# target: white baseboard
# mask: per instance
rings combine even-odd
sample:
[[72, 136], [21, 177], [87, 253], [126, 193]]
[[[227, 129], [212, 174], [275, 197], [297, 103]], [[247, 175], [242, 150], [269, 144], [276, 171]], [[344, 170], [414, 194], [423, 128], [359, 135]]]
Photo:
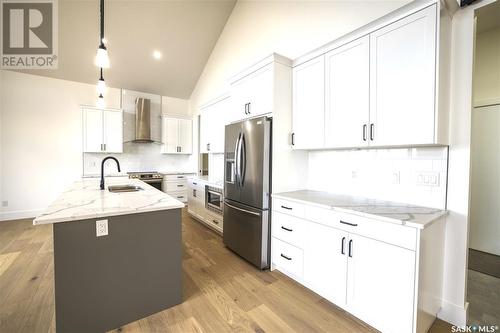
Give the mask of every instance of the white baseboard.
[[447, 322], [453, 325], [461, 327], [466, 325], [468, 307], [469, 303], [467, 301], [464, 306], [460, 306], [443, 300], [441, 309], [438, 314], [438, 318]]
[[33, 210], [13, 211], [4, 212], [0, 212], [0, 221], [14, 220], [19, 219], [33, 218], [37, 216], [43, 212], [43, 209], [35, 209]]

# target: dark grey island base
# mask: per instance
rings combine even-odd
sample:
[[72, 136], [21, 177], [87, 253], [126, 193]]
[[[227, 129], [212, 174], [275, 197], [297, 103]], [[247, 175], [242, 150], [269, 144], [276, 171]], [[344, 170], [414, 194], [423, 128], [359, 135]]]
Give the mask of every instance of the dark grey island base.
[[[53, 224], [54, 242], [56, 327], [58, 333], [68, 332], [77, 333], [105, 332], [176, 305], [182, 302], [182, 277], [181, 208], [60, 223]], [[108, 236], [96, 237], [96, 220], [108, 219]]]

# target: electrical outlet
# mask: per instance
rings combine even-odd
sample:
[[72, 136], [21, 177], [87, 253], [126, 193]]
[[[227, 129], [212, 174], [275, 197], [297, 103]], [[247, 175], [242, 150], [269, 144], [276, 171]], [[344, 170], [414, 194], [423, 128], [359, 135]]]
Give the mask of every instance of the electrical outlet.
[[97, 220], [96, 223], [96, 235], [97, 237], [104, 236], [108, 235], [108, 220]]
[[6, 199], [5, 201], [2, 201], [2, 207], [8, 207], [9, 203]]
[[440, 182], [440, 179], [439, 172], [419, 172], [417, 175], [417, 185], [429, 186], [434, 187], [438, 187]]

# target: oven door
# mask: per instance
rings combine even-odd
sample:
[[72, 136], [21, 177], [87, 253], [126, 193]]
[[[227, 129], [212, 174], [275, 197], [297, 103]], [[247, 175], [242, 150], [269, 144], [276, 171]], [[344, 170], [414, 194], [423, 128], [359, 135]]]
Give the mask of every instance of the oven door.
[[161, 191], [162, 191], [162, 180], [160, 179], [140, 179], [149, 185], [152, 186], [157, 189]]

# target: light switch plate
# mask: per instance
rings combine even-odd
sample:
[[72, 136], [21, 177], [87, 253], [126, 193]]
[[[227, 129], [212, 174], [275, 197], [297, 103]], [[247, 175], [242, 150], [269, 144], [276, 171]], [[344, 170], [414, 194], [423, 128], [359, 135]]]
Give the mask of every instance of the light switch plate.
[[104, 236], [108, 235], [108, 220], [97, 220], [96, 223], [96, 235], [97, 237]]
[[440, 182], [440, 177], [439, 172], [419, 172], [418, 171], [417, 176], [416, 184], [425, 186], [438, 187]]

